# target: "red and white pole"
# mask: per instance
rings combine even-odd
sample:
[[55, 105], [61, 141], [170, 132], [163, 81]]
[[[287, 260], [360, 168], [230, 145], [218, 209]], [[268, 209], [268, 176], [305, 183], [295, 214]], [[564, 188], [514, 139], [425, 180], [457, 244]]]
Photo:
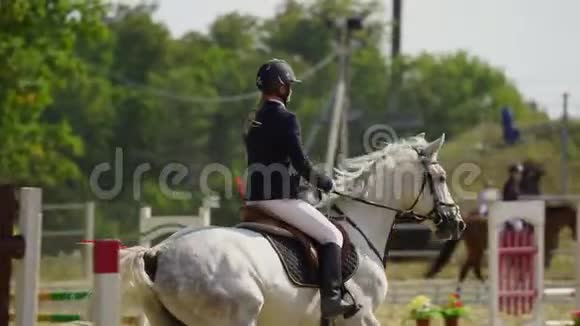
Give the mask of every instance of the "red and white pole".
[[94, 245], [93, 257], [94, 277], [92, 317], [95, 326], [112, 326], [121, 324], [121, 281], [119, 271], [119, 251], [122, 243], [118, 240], [106, 239], [108, 240], [95, 240]]

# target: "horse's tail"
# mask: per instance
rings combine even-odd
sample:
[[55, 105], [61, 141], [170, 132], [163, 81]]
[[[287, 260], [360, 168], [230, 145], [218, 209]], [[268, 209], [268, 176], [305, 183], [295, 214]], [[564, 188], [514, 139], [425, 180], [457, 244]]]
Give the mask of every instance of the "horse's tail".
[[153, 288], [157, 264], [158, 249], [137, 246], [120, 250], [120, 265], [122, 284], [123, 306], [135, 308], [141, 313], [145, 313], [150, 325], [169, 326], [181, 326], [185, 325], [175, 318], [165, 307], [159, 299]]
[[433, 278], [449, 261], [456, 247], [460, 240], [449, 240], [444, 243], [442, 248], [439, 253], [439, 254], [431, 266], [429, 270], [425, 275], [426, 278]]

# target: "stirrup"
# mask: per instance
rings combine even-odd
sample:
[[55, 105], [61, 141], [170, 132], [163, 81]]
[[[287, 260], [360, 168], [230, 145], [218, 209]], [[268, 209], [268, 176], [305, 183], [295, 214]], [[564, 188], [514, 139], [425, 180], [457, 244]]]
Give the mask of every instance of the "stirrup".
[[345, 302], [344, 300], [340, 300], [337, 307], [334, 308], [336, 309], [335, 314], [328, 316], [321, 315], [323, 316], [320, 316], [324, 319], [332, 319], [338, 317], [342, 315], [344, 319], [348, 319], [354, 316], [362, 307], [362, 305], [355, 303], [357, 302], [351, 303]]
[[362, 308], [362, 305], [355, 303], [349, 308], [349, 310], [343, 314], [344, 319], [348, 319], [352, 317], [358, 313]]
[[343, 283], [342, 287], [343, 299], [345, 295], [347, 295], [351, 298], [352, 302], [352, 305], [351, 305], [349, 310], [343, 314], [344, 319], [348, 319], [352, 317], [358, 313], [362, 308], [362, 305], [357, 303], [356, 299], [354, 297], [351, 292], [347, 289], [345, 285]]

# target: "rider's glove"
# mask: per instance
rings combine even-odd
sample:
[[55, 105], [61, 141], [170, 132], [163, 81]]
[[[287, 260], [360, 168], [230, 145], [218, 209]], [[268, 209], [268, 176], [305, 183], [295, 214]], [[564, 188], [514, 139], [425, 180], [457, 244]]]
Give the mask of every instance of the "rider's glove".
[[331, 192], [334, 188], [334, 183], [332, 179], [326, 176], [322, 175], [318, 181], [318, 188], [327, 193]]

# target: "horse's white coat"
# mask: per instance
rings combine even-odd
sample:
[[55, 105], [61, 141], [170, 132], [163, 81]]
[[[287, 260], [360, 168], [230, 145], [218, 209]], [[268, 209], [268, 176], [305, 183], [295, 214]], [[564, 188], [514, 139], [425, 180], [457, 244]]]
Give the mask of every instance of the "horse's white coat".
[[[136, 246], [121, 252], [121, 262], [125, 291], [125, 299], [142, 308], [153, 326], [178, 325], [164, 309], [187, 325], [235, 326], [274, 325], [278, 326], [319, 325], [319, 294], [317, 289], [299, 288], [291, 284], [276, 253], [265, 239], [257, 233], [241, 229], [212, 227], [201, 229], [188, 229], [179, 232], [151, 250]], [[337, 180], [341, 190], [400, 209], [406, 209], [418, 195], [424, 169], [411, 145], [420, 147], [434, 159], [443, 142], [443, 137], [429, 145], [420, 135], [406, 142], [391, 145], [386, 149], [344, 162], [357, 172], [350, 173], [346, 171]], [[360, 259], [359, 269], [346, 285], [364, 309], [350, 319], [337, 321], [338, 325], [368, 326], [380, 324], [373, 313], [384, 300], [388, 289], [387, 279], [381, 261], [372, 251], [360, 234], [345, 223], [346, 228], [352, 241], [356, 244]], [[382, 252], [385, 247], [394, 218], [394, 212], [341, 198], [330, 198], [333, 202], [355, 221], [375, 246]], [[153, 284], [144, 272], [142, 255], [149, 250], [160, 252], [156, 279]], [[433, 204], [432, 194], [427, 190], [421, 194], [415, 209], [418, 213], [425, 214], [432, 210]], [[399, 188], [393, 186], [398, 171], [403, 166], [418, 176], [409, 183], [401, 183]], [[435, 187], [444, 201], [452, 202], [445, 182], [436, 182]], [[445, 173], [439, 165], [432, 165], [430, 172], [436, 180]]]

